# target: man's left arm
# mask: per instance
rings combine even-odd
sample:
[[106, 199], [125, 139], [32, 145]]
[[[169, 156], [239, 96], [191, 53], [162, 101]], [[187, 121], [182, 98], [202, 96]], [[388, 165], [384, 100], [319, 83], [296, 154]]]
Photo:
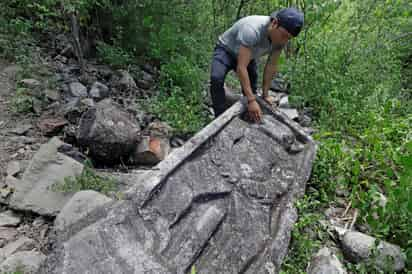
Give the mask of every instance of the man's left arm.
[[263, 94], [262, 92], [263, 97], [265, 100], [269, 98], [269, 91], [271, 84], [271, 82], [273, 77], [277, 72], [277, 66], [280, 54], [281, 54], [281, 50], [277, 49], [272, 51], [268, 58], [264, 69], [263, 80], [262, 88]]

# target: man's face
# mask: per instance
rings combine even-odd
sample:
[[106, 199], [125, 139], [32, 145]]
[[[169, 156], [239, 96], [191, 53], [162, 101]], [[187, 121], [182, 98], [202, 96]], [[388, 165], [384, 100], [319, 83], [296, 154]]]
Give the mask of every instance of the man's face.
[[281, 45], [285, 45], [289, 40], [292, 36], [287, 30], [280, 26], [278, 24], [275, 20], [274, 22], [272, 22], [268, 30], [270, 39], [273, 45], [274, 44]]

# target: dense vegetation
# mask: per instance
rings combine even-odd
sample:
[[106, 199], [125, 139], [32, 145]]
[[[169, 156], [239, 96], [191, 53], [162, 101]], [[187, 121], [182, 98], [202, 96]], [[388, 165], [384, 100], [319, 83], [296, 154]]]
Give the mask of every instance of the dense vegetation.
[[[208, 91], [207, 82], [210, 57], [217, 36], [238, 18], [250, 14], [267, 14], [280, 7], [294, 5], [305, 11], [306, 26], [300, 37], [293, 41], [281, 60], [280, 69], [291, 83], [294, 104], [299, 107], [311, 107], [317, 132], [314, 137], [320, 144], [317, 158], [309, 186], [311, 190], [299, 204], [300, 219], [294, 231], [291, 251], [284, 265], [284, 273], [303, 273], [309, 257], [324, 238], [323, 229], [318, 222], [320, 209], [336, 200], [336, 189], [345, 189], [348, 193], [347, 198], [359, 212], [358, 224], [368, 224], [371, 234], [401, 246], [407, 255], [409, 268], [412, 269], [412, 35], [412, 2], [407, 0], [307, 0], [295, 1], [273, 0], [202, 0], [194, 1], [172, 0], [167, 1], [63, 0], [13, 0], [0, 3], [0, 57], [26, 63], [37, 42], [54, 33], [69, 32], [73, 16], [77, 19], [84, 39], [93, 41], [91, 55], [95, 53], [100, 60], [114, 67], [129, 69], [147, 60], [160, 68], [159, 96], [151, 98], [150, 109], [160, 118], [168, 122], [180, 133], [194, 133], [208, 122], [208, 114], [204, 102]], [[370, 273], [375, 271], [367, 266], [348, 266], [356, 272]], [[377, 206], [379, 192], [388, 197], [386, 207]], [[308, 232], [309, 228], [318, 232], [319, 236], [314, 238]]]

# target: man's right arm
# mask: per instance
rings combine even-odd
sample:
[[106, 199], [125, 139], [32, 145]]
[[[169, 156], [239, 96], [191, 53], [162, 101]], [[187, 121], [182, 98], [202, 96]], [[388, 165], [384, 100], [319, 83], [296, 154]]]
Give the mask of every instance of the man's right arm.
[[253, 100], [255, 97], [252, 90], [248, 72], [247, 68], [249, 63], [251, 59], [252, 53], [250, 49], [244, 46], [240, 46], [236, 71], [239, 77], [244, 94], [248, 99], [248, 101]]
[[260, 107], [256, 101], [255, 95], [254, 95], [252, 90], [248, 72], [247, 68], [251, 60], [252, 54], [251, 50], [246, 47], [241, 45], [239, 50], [238, 61], [236, 71], [239, 77], [244, 94], [248, 100], [248, 112], [252, 119], [256, 122], [260, 122], [262, 114]]

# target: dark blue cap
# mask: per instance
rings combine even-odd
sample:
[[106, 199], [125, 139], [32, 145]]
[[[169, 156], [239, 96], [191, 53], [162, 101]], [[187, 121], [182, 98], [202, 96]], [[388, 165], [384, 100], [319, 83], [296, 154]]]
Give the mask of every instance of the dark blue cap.
[[303, 26], [304, 20], [304, 14], [300, 11], [295, 8], [284, 8], [279, 11], [272, 13], [270, 17], [273, 19], [277, 19], [278, 20], [278, 24], [287, 30], [292, 36], [296, 37], [300, 32]]

